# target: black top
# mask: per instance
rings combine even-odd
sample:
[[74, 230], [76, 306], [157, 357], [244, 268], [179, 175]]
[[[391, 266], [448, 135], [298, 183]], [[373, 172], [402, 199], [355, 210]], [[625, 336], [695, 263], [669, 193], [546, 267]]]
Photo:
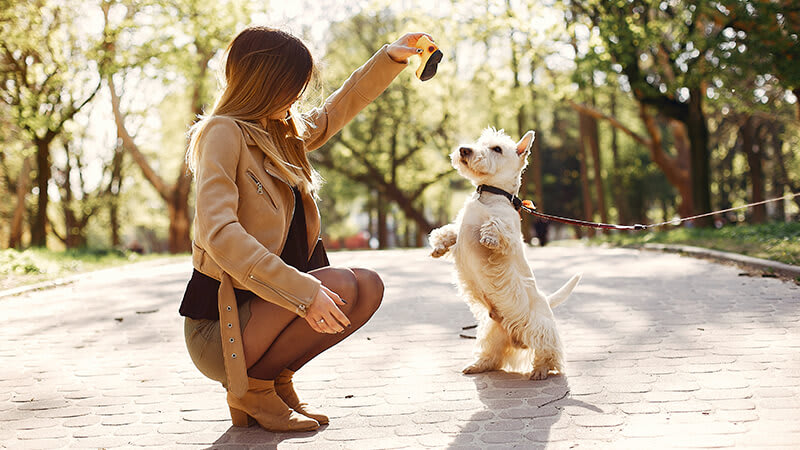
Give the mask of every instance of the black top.
[[[297, 188], [293, 188], [295, 203], [294, 212], [285, 244], [280, 257], [286, 264], [290, 265], [303, 272], [307, 272], [314, 269], [328, 265], [327, 259], [320, 241], [316, 245], [312, 258], [308, 260], [308, 240], [304, 209], [300, 193]], [[219, 281], [200, 272], [195, 269], [185, 291], [179, 311], [180, 315], [196, 319], [202, 319], [219, 320], [218, 303], [218, 290], [220, 285]], [[256, 296], [253, 292], [246, 290], [234, 289], [238, 306]]]
[[280, 256], [285, 263], [294, 267], [303, 272], [309, 271], [308, 264], [308, 255], [309, 257], [307, 230], [305, 218], [304, 208], [299, 190], [294, 186], [293, 191], [295, 201], [294, 212], [284, 247]]

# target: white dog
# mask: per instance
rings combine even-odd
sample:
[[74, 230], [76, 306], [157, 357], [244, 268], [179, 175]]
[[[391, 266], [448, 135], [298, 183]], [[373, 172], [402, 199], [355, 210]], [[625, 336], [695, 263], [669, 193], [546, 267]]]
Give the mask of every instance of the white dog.
[[580, 279], [580, 274], [576, 275], [554, 294], [547, 296], [538, 289], [533, 273], [525, 257], [521, 231], [518, 194], [521, 174], [526, 165], [535, 133], [529, 130], [517, 144], [500, 130], [486, 129], [476, 143], [456, 149], [451, 155], [451, 162], [458, 172], [478, 187], [478, 192], [466, 201], [455, 222], [431, 231], [432, 257], [440, 257], [450, 250], [454, 258], [459, 289], [479, 323], [476, 359], [462, 371], [469, 374], [506, 368], [525, 371], [532, 366], [531, 379], [545, 379], [550, 371], [562, 373], [564, 369], [564, 356], [552, 309], [568, 297]]

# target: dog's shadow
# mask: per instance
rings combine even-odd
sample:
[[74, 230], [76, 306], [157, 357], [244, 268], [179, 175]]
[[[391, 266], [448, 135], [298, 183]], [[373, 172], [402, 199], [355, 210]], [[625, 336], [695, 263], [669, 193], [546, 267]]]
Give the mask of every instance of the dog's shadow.
[[564, 428], [570, 425], [561, 419], [563, 409], [568, 406], [587, 409], [596, 412], [603, 412], [600, 408], [571, 396], [567, 377], [563, 375], [550, 375], [546, 380], [532, 380], [525, 374], [496, 371], [467, 376], [475, 383], [479, 400], [486, 406], [483, 411], [477, 412], [467, 419], [462, 429], [452, 442], [450, 448], [466, 446], [502, 444], [507, 445], [518, 445], [525, 443], [524, 447], [535, 448], [544, 448], [551, 439], [551, 431], [554, 427]]

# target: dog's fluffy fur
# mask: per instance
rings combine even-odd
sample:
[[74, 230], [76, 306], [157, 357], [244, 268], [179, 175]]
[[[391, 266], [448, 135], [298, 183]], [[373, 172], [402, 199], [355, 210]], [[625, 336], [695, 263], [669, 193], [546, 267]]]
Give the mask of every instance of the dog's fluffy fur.
[[[432, 257], [439, 257], [450, 251], [454, 259], [459, 290], [478, 321], [476, 360], [463, 369], [464, 373], [477, 373], [504, 368], [526, 372], [531, 369], [531, 379], [545, 379], [549, 372], [563, 373], [564, 369], [564, 356], [552, 309], [568, 297], [580, 279], [580, 274], [576, 275], [554, 294], [547, 296], [538, 289], [533, 273], [525, 257], [521, 231], [520, 216], [506, 196], [483, 192], [468, 199], [453, 223], [432, 231], [429, 238], [433, 248]], [[494, 186], [516, 195], [519, 191], [521, 174], [527, 164], [527, 159], [535, 134], [531, 130], [517, 143], [501, 131], [490, 128], [485, 130], [477, 142], [456, 149], [451, 155], [451, 162], [460, 174], [477, 186], [483, 184]]]

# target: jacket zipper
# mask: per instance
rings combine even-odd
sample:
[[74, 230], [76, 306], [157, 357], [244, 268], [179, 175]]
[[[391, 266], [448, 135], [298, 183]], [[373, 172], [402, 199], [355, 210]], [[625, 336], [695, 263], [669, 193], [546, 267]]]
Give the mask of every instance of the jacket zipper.
[[306, 305], [298, 301], [296, 297], [292, 296], [286, 292], [276, 287], [270, 285], [260, 280], [251, 274], [249, 278], [255, 282], [263, 286], [268, 288], [291, 303], [301, 311], [306, 311]]
[[259, 195], [263, 194], [264, 190], [262, 184], [252, 172], [248, 171], [247, 172], [248, 176], [253, 180], [257, 187], [257, 191]]

